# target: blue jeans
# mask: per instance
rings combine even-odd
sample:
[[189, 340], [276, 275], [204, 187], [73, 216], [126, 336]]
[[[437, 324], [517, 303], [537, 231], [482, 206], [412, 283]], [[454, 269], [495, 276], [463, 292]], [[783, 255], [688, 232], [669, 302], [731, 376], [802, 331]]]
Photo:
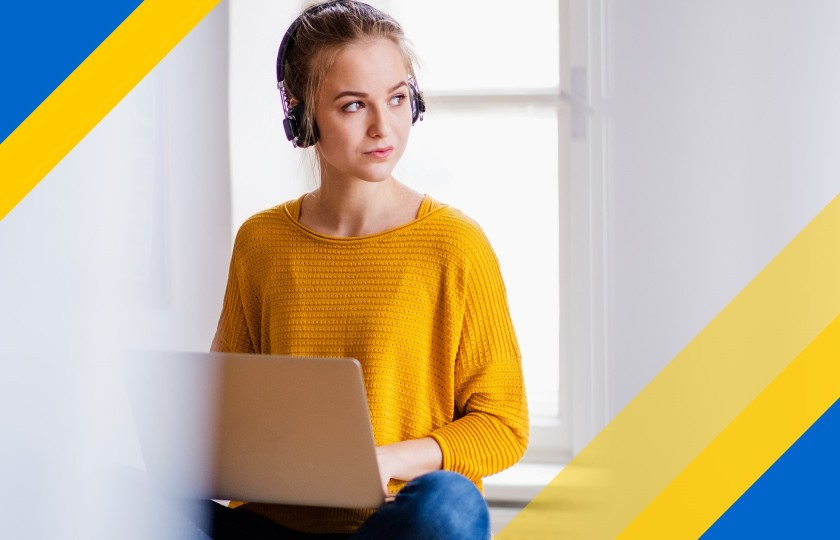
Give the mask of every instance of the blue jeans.
[[353, 535], [309, 535], [290, 530], [254, 514], [224, 507], [213, 502], [210, 536], [217, 539], [245, 538], [359, 540], [390, 539], [411, 540], [415, 539], [456, 540], [485, 540], [490, 538], [490, 524], [488, 507], [481, 494], [473, 483], [460, 474], [444, 471], [436, 471], [411, 480], [397, 495], [394, 501], [383, 505]]

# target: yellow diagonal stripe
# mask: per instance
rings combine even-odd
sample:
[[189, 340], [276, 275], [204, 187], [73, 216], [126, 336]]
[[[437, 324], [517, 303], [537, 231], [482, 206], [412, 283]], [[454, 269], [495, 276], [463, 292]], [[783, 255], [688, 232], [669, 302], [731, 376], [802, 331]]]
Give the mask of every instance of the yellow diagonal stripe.
[[[622, 410], [500, 534], [499, 539], [542, 538], [615, 538], [712, 442], [799, 354], [840, 312], [840, 197], [836, 198], [716, 316], [629, 405]], [[701, 503], [720, 507], [713, 494]]]
[[145, 0], [138, 7], [51, 95], [0, 145], [0, 170], [4, 179], [0, 196], [0, 219], [6, 216], [59, 161], [201, 20], [220, 0]]
[[668, 538], [698, 538], [840, 397], [840, 317], [838, 317], [654, 500], [621, 534], [622, 538], [650, 539], [667, 533]]

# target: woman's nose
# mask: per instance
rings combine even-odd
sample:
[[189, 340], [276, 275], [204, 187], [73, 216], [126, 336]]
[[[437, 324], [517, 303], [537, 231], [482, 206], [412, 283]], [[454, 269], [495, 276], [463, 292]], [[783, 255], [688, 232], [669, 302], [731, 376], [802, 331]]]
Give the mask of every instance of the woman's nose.
[[371, 137], [382, 137], [388, 134], [390, 130], [390, 127], [388, 123], [388, 118], [387, 111], [380, 107], [372, 107], [371, 110], [369, 130], [368, 132]]

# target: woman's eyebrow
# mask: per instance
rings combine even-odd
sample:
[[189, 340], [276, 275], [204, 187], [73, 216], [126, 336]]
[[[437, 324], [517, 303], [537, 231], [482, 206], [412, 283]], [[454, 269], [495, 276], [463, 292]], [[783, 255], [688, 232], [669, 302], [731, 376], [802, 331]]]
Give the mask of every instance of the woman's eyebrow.
[[[347, 97], [356, 97], [365, 98], [369, 97], [369, 94], [363, 92], [353, 91], [342, 91], [334, 98], [334, 102], [342, 98]], [[407, 88], [407, 84], [405, 81], [401, 81], [395, 85], [386, 92], [391, 93], [402, 87], [406, 86]]]

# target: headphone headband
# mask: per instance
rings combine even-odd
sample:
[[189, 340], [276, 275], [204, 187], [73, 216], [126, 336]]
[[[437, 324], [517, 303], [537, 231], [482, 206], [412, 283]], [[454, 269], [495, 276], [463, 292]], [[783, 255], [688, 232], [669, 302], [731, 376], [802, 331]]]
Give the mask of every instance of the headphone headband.
[[[332, 0], [309, 7], [289, 25], [279, 46], [276, 64], [277, 87], [280, 93], [284, 112], [283, 126], [288, 140], [292, 141], [294, 147], [307, 147], [317, 143], [319, 133], [316, 125], [309, 126], [305, 113], [304, 103], [300, 100], [292, 107], [284, 84], [286, 58], [294, 46], [295, 35], [302, 24], [304, 17], [316, 14], [332, 6], [340, 4], [359, 4], [370, 7], [366, 4], [353, 0]], [[408, 83], [412, 110], [412, 124], [421, 120], [426, 109], [424, 99], [413, 77], [409, 77]]]
[[284, 69], [285, 59], [289, 51], [293, 45], [293, 35], [301, 24], [304, 16], [313, 15], [331, 6], [343, 3], [348, 3], [348, 0], [332, 0], [324, 3], [313, 5], [307, 9], [293, 21], [286, 31], [280, 45], [278, 52], [276, 68], [276, 74], [278, 85], [284, 80]]

